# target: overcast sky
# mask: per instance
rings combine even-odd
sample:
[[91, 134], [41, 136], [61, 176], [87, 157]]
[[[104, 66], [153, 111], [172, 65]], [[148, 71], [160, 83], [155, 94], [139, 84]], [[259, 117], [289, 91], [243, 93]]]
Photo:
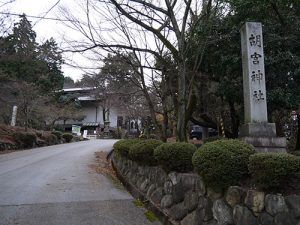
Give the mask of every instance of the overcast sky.
[[[37, 35], [37, 41], [41, 42], [52, 37], [53, 37], [60, 46], [64, 43], [64, 37], [70, 38], [71, 37], [76, 40], [76, 34], [67, 29], [60, 21], [58, 21], [47, 19], [40, 19], [29, 17], [34, 16], [49, 18], [59, 18], [59, 7], [64, 6], [70, 8], [74, 7], [74, 0], [14, 0], [16, 1], [8, 5], [10, 14], [11, 13], [21, 14], [24, 13], [28, 16], [28, 20], [32, 22], [33, 28]], [[78, 64], [83, 67], [86, 66], [90, 63], [79, 54], [64, 54], [66, 61], [71, 63]], [[63, 68], [64, 75], [71, 77], [75, 80], [80, 79], [84, 71], [80, 70], [68, 65], [63, 65], [62, 70]], [[6, 2], [9, 0], [0, 0], [0, 3]], [[19, 17], [12, 17], [17, 21]]]

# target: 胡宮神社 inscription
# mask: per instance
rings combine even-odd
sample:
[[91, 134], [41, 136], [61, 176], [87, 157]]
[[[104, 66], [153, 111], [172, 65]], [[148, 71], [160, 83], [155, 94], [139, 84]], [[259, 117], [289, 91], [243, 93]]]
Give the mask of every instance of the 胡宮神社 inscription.
[[265, 80], [264, 55], [263, 45], [262, 24], [254, 22], [246, 22], [241, 31], [241, 46], [242, 52], [243, 74], [244, 104], [244, 110], [245, 124], [242, 125], [240, 129], [240, 136], [246, 141], [253, 145], [258, 151], [265, 152], [271, 151], [272, 152], [285, 152], [286, 144], [285, 138], [276, 137], [276, 128], [274, 123], [268, 123], [267, 110], [267, 96]]
[[242, 30], [242, 46], [243, 68], [244, 97], [245, 111], [245, 123], [255, 123], [268, 122], [267, 115], [266, 93], [265, 80], [264, 57], [263, 46], [262, 31], [260, 23], [246, 23], [244, 28]]

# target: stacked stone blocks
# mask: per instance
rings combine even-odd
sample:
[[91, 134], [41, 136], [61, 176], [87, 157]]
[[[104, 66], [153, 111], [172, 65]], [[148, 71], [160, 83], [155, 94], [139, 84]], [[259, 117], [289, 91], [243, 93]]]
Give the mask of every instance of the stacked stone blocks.
[[300, 225], [300, 194], [296, 194], [285, 196], [278, 194], [271, 194], [260, 191], [234, 186], [229, 187], [225, 193], [217, 193], [213, 190], [206, 187], [199, 175], [195, 173], [180, 173], [172, 172], [168, 174], [160, 167], [139, 166], [136, 162], [120, 157], [114, 157], [113, 161], [118, 174], [128, 183], [133, 186], [148, 200], [159, 209], [162, 213], [168, 217], [171, 224], [184, 225]]

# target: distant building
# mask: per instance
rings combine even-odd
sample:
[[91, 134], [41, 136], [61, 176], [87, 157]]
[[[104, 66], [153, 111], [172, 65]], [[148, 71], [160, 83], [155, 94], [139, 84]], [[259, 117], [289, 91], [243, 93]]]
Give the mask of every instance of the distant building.
[[62, 90], [64, 96], [68, 96], [68, 98], [72, 98], [79, 106], [80, 104], [79, 110], [84, 116], [82, 120], [72, 120], [60, 121], [56, 124], [63, 126], [66, 131], [70, 131], [73, 125], [81, 126], [81, 130], [88, 130], [88, 135], [97, 134], [101, 134], [101, 132], [104, 132], [105, 125], [110, 130], [114, 130], [118, 127], [125, 129], [133, 133], [139, 131], [140, 125], [139, 120], [134, 118], [129, 118], [126, 114], [123, 109], [116, 104], [110, 104], [108, 108], [105, 98], [95, 94], [95, 88], [89, 87], [84, 87], [82, 88], [66, 88]]

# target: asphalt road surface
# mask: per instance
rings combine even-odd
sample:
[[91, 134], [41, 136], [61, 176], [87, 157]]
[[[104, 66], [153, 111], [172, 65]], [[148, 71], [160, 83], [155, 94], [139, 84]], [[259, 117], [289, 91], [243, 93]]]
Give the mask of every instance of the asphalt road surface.
[[116, 186], [111, 180], [102, 175], [96, 173], [89, 165], [95, 163], [95, 157], [94, 152], [99, 151], [110, 151], [115, 140], [94, 140], [89, 141], [58, 145], [21, 151], [2, 155], [0, 155], [0, 225], [115, 225], [140, 225], [161, 224], [157, 222], [152, 223], [145, 218], [143, 209], [137, 207], [132, 203], [133, 199], [131, 195], [124, 189]]

